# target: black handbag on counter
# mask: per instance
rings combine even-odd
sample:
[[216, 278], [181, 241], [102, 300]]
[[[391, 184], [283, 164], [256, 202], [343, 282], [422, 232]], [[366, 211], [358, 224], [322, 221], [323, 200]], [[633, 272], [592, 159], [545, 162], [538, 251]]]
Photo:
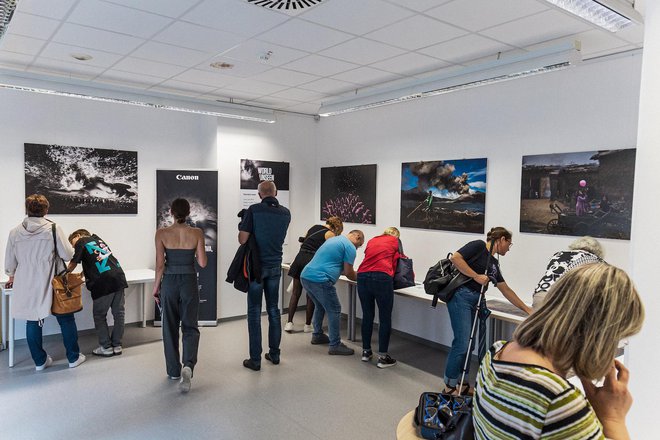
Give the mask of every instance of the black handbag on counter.
[[404, 255], [401, 242], [399, 239], [399, 251], [400, 257], [398, 258], [393, 281], [393, 287], [395, 290], [413, 286], [415, 285], [415, 276], [413, 268], [413, 260]]

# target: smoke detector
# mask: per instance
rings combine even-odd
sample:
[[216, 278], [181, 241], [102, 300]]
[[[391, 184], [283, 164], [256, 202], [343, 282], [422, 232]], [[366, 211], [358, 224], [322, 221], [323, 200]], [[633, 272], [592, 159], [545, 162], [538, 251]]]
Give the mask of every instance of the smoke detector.
[[234, 65], [226, 62], [214, 62], [210, 64], [210, 67], [218, 69], [231, 69], [235, 66]]
[[322, 2], [322, 0], [246, 0], [250, 3], [267, 8], [271, 9], [288, 11], [295, 10], [300, 10], [314, 6]]
[[73, 53], [69, 55], [71, 56], [71, 57], [79, 61], [88, 61], [94, 58], [91, 55], [83, 53]]

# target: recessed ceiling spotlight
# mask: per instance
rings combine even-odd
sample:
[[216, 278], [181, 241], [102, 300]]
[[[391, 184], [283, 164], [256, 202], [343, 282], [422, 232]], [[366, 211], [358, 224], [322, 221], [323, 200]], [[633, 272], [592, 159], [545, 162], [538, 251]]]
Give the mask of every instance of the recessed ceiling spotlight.
[[74, 53], [70, 55], [72, 56], [71, 57], [79, 61], [88, 61], [94, 58], [91, 55], [82, 53]]
[[302, 9], [314, 6], [321, 3], [323, 0], [246, 0], [250, 3], [267, 8], [279, 10], [293, 10]]
[[218, 69], [231, 69], [235, 66], [234, 65], [226, 62], [215, 62], [210, 64], [210, 67]]

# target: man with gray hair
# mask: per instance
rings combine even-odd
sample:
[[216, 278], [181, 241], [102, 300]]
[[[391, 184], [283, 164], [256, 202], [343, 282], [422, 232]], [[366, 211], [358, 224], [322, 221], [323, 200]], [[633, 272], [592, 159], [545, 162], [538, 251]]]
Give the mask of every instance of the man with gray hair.
[[[300, 275], [302, 284], [315, 306], [312, 322], [314, 328], [311, 344], [329, 344], [329, 355], [354, 355], [354, 350], [341, 343], [340, 332], [339, 328], [340, 324], [341, 306], [336, 291], [335, 284], [342, 273], [352, 281], [356, 281], [356, 273], [353, 266], [356, 255], [356, 249], [362, 246], [364, 242], [364, 233], [359, 230], [353, 230], [346, 236], [338, 236], [328, 239], [317, 251]], [[328, 335], [324, 334], [322, 328], [323, 319], [326, 311], [328, 315]]]
[[275, 365], [280, 364], [281, 318], [278, 305], [283, 245], [291, 218], [291, 214], [287, 208], [280, 205], [276, 198], [277, 189], [273, 181], [263, 181], [258, 186], [258, 192], [261, 202], [250, 206], [245, 212], [239, 227], [238, 240], [240, 244], [246, 243], [252, 234], [256, 242], [259, 253], [259, 260], [261, 267], [261, 282], [251, 281], [248, 288], [247, 301], [247, 312], [250, 358], [243, 360], [243, 366], [256, 371], [260, 371], [262, 347], [261, 320], [262, 296], [265, 297], [269, 324], [268, 338], [269, 350], [264, 357]]
[[588, 236], [584, 236], [577, 239], [568, 246], [569, 250], [555, 253], [550, 260], [545, 273], [539, 282], [533, 294], [533, 304], [532, 308], [536, 310], [541, 307], [550, 288], [558, 279], [571, 270], [582, 265], [603, 262], [604, 252], [600, 243], [592, 237]]

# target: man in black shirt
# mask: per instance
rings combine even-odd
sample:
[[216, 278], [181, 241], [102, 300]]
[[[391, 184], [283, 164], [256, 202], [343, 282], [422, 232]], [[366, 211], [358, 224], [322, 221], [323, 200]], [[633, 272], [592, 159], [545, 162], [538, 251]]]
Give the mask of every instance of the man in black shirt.
[[[91, 293], [93, 301], [93, 314], [95, 326], [99, 340], [99, 347], [93, 350], [93, 354], [106, 357], [122, 354], [121, 340], [124, 329], [124, 305], [125, 301], [124, 289], [128, 287], [124, 273], [118, 261], [106, 243], [99, 237], [84, 229], [78, 229], [69, 236], [69, 241], [75, 250], [68, 267], [69, 271], [73, 270], [78, 264], [82, 263], [87, 288]], [[112, 334], [110, 335], [106, 319], [107, 313], [111, 307], [114, 320]]]

